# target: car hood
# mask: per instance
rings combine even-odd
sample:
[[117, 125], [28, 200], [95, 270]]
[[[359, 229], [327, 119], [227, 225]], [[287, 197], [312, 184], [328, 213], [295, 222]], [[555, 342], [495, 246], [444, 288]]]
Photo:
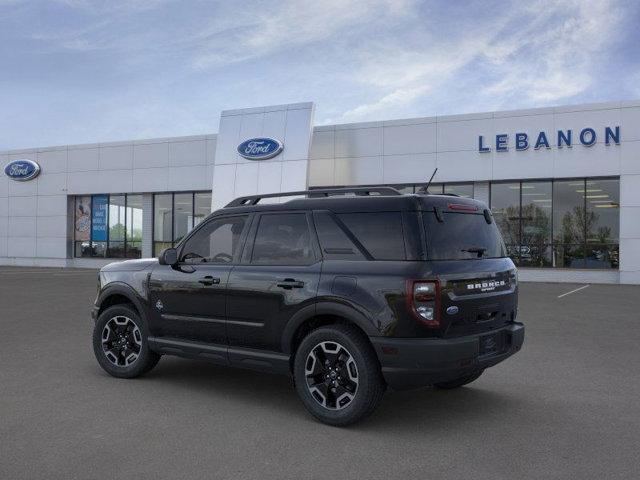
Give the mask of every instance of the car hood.
[[129, 260], [111, 263], [102, 268], [101, 271], [140, 271], [145, 269], [153, 265], [158, 265], [158, 259], [154, 258], [149, 259], [141, 259]]

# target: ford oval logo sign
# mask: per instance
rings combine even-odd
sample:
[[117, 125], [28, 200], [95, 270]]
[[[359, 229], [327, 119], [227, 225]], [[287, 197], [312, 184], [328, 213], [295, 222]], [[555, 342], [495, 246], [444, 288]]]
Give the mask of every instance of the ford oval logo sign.
[[244, 158], [252, 160], [264, 160], [277, 156], [283, 149], [283, 144], [278, 140], [270, 138], [255, 138], [244, 141], [237, 148], [238, 153]]
[[459, 312], [459, 308], [457, 306], [453, 305], [454, 306], [449, 306], [446, 310], [447, 314], [452, 315], [454, 315], [458, 313]]
[[7, 176], [13, 180], [20, 181], [27, 181], [37, 177], [40, 172], [40, 166], [34, 161], [26, 159], [12, 161], [6, 165], [4, 171]]

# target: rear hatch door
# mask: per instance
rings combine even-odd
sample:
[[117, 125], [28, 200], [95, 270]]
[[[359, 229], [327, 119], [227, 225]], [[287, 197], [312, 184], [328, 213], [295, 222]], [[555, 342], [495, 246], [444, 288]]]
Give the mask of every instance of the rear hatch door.
[[508, 257], [499, 231], [490, 214], [479, 208], [468, 208], [464, 210], [424, 211], [423, 217], [426, 236], [429, 277], [440, 280], [441, 304], [440, 318], [442, 336], [453, 337], [486, 332], [500, 327], [514, 320], [517, 313], [517, 280], [515, 267]]

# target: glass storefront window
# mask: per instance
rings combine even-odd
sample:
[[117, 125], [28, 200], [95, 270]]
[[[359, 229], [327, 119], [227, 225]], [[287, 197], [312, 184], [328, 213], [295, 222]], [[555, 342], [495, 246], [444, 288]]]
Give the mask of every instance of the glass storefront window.
[[552, 241], [552, 182], [522, 182], [521, 187], [521, 222], [520, 261], [521, 266], [546, 267], [551, 265], [552, 253], [551, 247]]
[[587, 243], [596, 243], [600, 244], [619, 243], [619, 211], [620, 207], [619, 192], [619, 180], [605, 180], [587, 180], [585, 193], [586, 203], [586, 209], [588, 216], [586, 235], [586, 239]]
[[126, 243], [126, 256], [129, 258], [140, 258], [142, 254], [142, 242], [143, 220], [143, 204], [142, 195], [128, 195], [126, 201]]
[[444, 184], [443, 194], [454, 194], [466, 198], [473, 198], [474, 194], [474, 188], [473, 184], [466, 183], [468, 184]]
[[194, 193], [194, 217], [193, 226], [195, 227], [211, 213], [211, 209], [212, 197], [211, 193], [202, 192], [204, 193]]
[[585, 223], [586, 227], [586, 241], [585, 260], [587, 268], [618, 268], [619, 224], [620, 205], [619, 194], [619, 181], [608, 179], [587, 179], [585, 193], [587, 219]]
[[508, 254], [520, 266], [605, 269], [618, 268], [619, 256], [619, 179], [576, 179], [572, 180], [549, 181], [497, 182], [491, 184], [491, 208], [507, 246]]
[[174, 246], [190, 231], [208, 216], [211, 212], [211, 205], [212, 197], [210, 192], [183, 192], [179, 193], [154, 194], [154, 227], [153, 250], [154, 256], [158, 256], [163, 249]]
[[554, 182], [553, 193], [553, 219], [554, 243], [559, 244], [580, 244], [584, 243], [585, 233], [585, 203], [584, 194], [585, 184], [584, 180], [572, 180], [568, 181], [558, 181]]
[[193, 227], [193, 193], [181, 193], [174, 195], [174, 224], [173, 239], [174, 243], [179, 242]]
[[404, 194], [413, 194], [414, 192], [414, 185], [389, 185], [393, 188]]
[[75, 197], [74, 230], [74, 257], [133, 258], [140, 258], [142, 247], [142, 194], [122, 194], [120, 195], [103, 195], [81, 196]]
[[556, 181], [553, 186], [553, 211], [554, 253], [553, 266], [564, 268], [585, 268], [585, 249], [584, 245], [585, 237], [585, 179], [578, 180]]
[[154, 255], [158, 255], [160, 251], [173, 245], [172, 241], [173, 237], [172, 217], [173, 207], [173, 198], [172, 194], [155, 194], [153, 203], [154, 205]]
[[428, 192], [427, 191], [426, 184], [415, 185], [415, 193], [424, 194], [428, 193], [430, 194], [443, 194], [443, 184], [437, 183], [431, 183], [428, 188]]
[[522, 247], [520, 240], [520, 183], [495, 183], [491, 185], [491, 196], [490, 201], [492, 213], [501, 232], [507, 249], [507, 253], [512, 259], [514, 263], [519, 264]]
[[126, 216], [125, 195], [111, 195], [109, 201], [108, 223], [109, 227], [107, 257], [112, 258], [120, 258], [125, 256], [125, 230]]

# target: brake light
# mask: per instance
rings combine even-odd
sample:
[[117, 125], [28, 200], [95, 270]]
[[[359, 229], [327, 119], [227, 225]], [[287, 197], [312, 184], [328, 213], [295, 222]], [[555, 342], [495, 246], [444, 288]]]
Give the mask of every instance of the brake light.
[[448, 206], [449, 210], [458, 211], [474, 212], [477, 211], [477, 207], [475, 205], [463, 204], [448, 204]]
[[407, 295], [408, 307], [416, 319], [422, 323], [430, 327], [438, 327], [440, 324], [440, 286], [438, 280], [411, 280], [407, 282]]

